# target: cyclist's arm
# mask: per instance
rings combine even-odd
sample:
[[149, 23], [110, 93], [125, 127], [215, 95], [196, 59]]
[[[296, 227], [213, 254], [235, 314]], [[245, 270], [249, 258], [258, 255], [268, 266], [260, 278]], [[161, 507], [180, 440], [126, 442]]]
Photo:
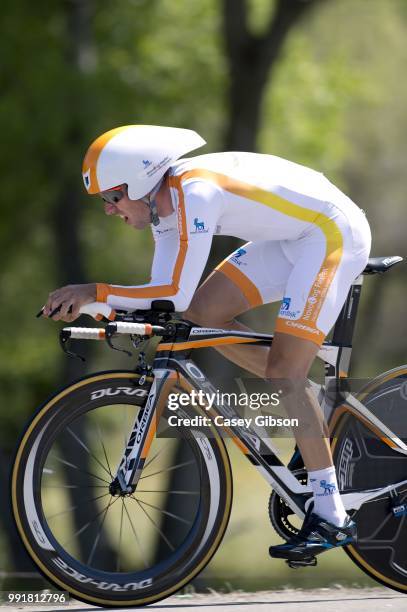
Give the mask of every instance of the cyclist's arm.
[[173, 301], [176, 311], [183, 312], [188, 308], [200, 279], [209, 255], [212, 239], [222, 208], [222, 194], [216, 186], [202, 182], [195, 182], [186, 186], [183, 200], [178, 203], [177, 226], [161, 234], [157, 232], [154, 233], [156, 244], [151, 275], [151, 280], [149, 284], [134, 286], [122, 286], [97, 283], [97, 301], [106, 303], [117, 310], [121, 309], [125, 310], [146, 309], [150, 308], [152, 299], [167, 299]]

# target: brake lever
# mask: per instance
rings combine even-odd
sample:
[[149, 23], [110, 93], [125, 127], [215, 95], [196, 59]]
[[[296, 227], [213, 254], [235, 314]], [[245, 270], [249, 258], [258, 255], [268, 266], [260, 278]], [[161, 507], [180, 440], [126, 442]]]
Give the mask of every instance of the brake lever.
[[69, 334], [66, 330], [62, 329], [59, 335], [59, 339], [60, 345], [62, 349], [68, 356], [72, 358], [76, 358], [82, 361], [82, 362], [86, 362], [86, 358], [82, 356], [70, 350], [69, 351], [70, 341], [70, 336]]
[[112, 342], [112, 337], [114, 336], [114, 332], [107, 326], [105, 329], [105, 339], [111, 349], [121, 352], [123, 352], [129, 356], [130, 357], [134, 356], [131, 352], [125, 349], [114, 346]]

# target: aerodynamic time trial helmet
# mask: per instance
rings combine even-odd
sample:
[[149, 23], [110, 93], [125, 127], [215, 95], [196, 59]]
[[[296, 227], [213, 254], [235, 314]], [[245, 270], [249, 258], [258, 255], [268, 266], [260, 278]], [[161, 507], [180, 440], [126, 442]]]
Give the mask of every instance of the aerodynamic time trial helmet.
[[152, 190], [162, 178], [172, 163], [187, 153], [202, 146], [207, 143], [195, 131], [186, 129], [145, 125], [129, 125], [113, 129], [99, 136], [90, 146], [84, 158], [82, 172], [85, 186], [89, 194], [96, 194], [113, 188], [123, 184], [127, 184], [127, 192], [130, 199], [134, 200], [142, 198]]

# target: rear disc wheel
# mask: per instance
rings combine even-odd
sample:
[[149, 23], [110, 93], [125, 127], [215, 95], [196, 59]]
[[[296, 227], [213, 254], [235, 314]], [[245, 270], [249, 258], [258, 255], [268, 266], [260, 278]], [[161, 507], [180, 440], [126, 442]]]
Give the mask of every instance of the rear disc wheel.
[[[357, 525], [358, 535], [357, 543], [344, 547], [347, 554], [365, 573], [386, 586], [402, 593], [407, 593], [407, 514], [396, 516], [392, 509], [398, 504], [407, 504], [407, 482], [391, 491], [362, 505], [352, 516]], [[333, 456], [341, 492], [347, 492], [384, 487], [390, 484], [407, 480], [407, 456], [395, 451], [368, 429], [364, 424], [349, 413], [345, 413], [334, 433]], [[406, 443], [407, 401], [407, 368], [403, 367], [381, 376], [370, 384], [360, 398], [365, 406]]]

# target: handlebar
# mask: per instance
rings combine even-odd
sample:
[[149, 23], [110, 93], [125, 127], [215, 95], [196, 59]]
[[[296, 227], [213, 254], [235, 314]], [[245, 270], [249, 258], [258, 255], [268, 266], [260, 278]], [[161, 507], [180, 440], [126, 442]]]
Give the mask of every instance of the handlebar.
[[[131, 357], [132, 353], [124, 349], [114, 346], [112, 342], [112, 338], [117, 335], [128, 335], [132, 338], [133, 345], [137, 347], [140, 341], [154, 335], [162, 335], [166, 334], [168, 330], [161, 326], [148, 324], [121, 322], [108, 323], [105, 328], [66, 327], [61, 330], [59, 336], [61, 348], [71, 357], [76, 357], [85, 362], [85, 358], [69, 350], [69, 344], [71, 339], [86, 340], [106, 340], [110, 348], [124, 352]], [[139, 336], [140, 338], [136, 340], [133, 336]]]
[[69, 339], [94, 340], [103, 340], [106, 338], [105, 329], [103, 328], [72, 327], [66, 327], [61, 330], [60, 335], [61, 341], [65, 342]]
[[[130, 337], [134, 346], [138, 347], [140, 343], [143, 339], [147, 339], [155, 335], [160, 336], [167, 336], [173, 334], [175, 330], [175, 326], [171, 323], [166, 323], [165, 327], [162, 325], [154, 325], [150, 323], [141, 323], [122, 321], [109, 322], [104, 328], [80, 327], [64, 327], [60, 332], [59, 338], [62, 349], [70, 356], [85, 360], [81, 356], [69, 350], [69, 341], [73, 339], [84, 340], [105, 340], [112, 349], [118, 350], [124, 352], [130, 356], [133, 355], [128, 351], [114, 346], [112, 342], [112, 338], [118, 335], [126, 335]], [[144, 316], [140, 312], [133, 315], [137, 317]], [[133, 337], [139, 336], [138, 340]]]
[[118, 334], [125, 335], [151, 336], [156, 335], [162, 335], [166, 333], [165, 327], [148, 324], [121, 322], [110, 323], [104, 328], [70, 327], [66, 327], [61, 330], [61, 335], [68, 339], [99, 340], [104, 340]]
[[[68, 349], [70, 339], [87, 340], [106, 340], [111, 348], [123, 351], [130, 355], [132, 354], [123, 349], [117, 349], [112, 343], [112, 338], [117, 335], [127, 335], [132, 337], [133, 346], [138, 346], [142, 340], [155, 335], [168, 337], [173, 334], [176, 328], [170, 321], [174, 316], [174, 306], [172, 302], [164, 300], [153, 300], [151, 310], [140, 310], [132, 312], [117, 312], [105, 303], [93, 302], [80, 307], [80, 314], [87, 314], [98, 320], [103, 320], [108, 323], [105, 328], [81, 327], [64, 327], [60, 332], [60, 342], [62, 349], [69, 355], [85, 360]], [[60, 305], [51, 313], [51, 317], [59, 311]], [[43, 308], [37, 315], [37, 318], [43, 315]], [[141, 337], [136, 340], [133, 336]]]

